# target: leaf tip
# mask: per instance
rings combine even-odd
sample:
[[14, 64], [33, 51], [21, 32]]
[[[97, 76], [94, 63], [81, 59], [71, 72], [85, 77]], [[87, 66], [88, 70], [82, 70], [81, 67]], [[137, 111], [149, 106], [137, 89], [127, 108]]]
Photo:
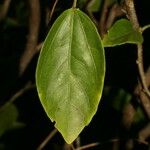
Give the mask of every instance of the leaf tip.
[[59, 128], [57, 123], [55, 123], [55, 128], [57, 128], [57, 129], [61, 134], [66, 143], [69, 144], [73, 143], [73, 141], [78, 137], [76, 135], [71, 133], [72, 132], [68, 133], [67, 133], [63, 131]]

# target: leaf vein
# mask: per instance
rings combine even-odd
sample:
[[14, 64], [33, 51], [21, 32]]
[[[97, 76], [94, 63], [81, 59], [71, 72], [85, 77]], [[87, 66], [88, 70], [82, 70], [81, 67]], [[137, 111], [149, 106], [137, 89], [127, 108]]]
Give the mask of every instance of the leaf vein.
[[85, 42], [88, 50], [92, 59], [93, 64], [95, 72], [95, 75], [96, 79], [97, 81], [97, 76], [96, 75], [98, 74], [97, 71], [98, 73], [96, 66], [92, 53], [90, 47], [88, 43], [86, 34], [84, 30], [84, 28], [82, 24], [82, 22], [79, 15], [77, 13], [78, 19], [79, 17], [79, 22], [81, 26], [82, 31], [84, 35], [85, 41], [87, 42]]

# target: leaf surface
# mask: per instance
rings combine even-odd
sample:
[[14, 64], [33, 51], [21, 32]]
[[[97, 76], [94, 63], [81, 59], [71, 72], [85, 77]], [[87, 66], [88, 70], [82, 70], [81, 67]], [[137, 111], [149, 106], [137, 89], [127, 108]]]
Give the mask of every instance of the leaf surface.
[[141, 33], [138, 31], [134, 30], [132, 25], [131, 22], [126, 19], [121, 19], [119, 20], [115, 23], [114, 24], [110, 29], [106, 35], [105, 35], [103, 39], [103, 43], [105, 47], [112, 47], [117, 45], [121, 45], [126, 43], [130, 43], [135, 44], [141, 43], [143, 42], [143, 38]]
[[55, 127], [60, 131], [67, 143], [72, 143], [77, 137], [86, 125], [88, 125], [92, 118], [96, 112], [101, 97], [103, 86], [105, 70], [105, 63], [104, 52], [99, 35], [94, 25], [89, 18], [89, 17], [82, 12], [78, 9], [69, 9], [62, 13], [55, 22], [48, 34], [41, 51], [38, 62], [37, 66], [36, 75], [36, 81], [38, 93], [42, 104], [45, 110], [51, 121], [55, 121]]

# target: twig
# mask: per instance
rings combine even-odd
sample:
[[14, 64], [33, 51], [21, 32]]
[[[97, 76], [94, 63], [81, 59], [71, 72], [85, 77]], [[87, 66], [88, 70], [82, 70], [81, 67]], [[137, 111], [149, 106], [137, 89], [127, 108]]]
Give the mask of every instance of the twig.
[[75, 149], [73, 144], [69, 144], [65, 143], [63, 147], [63, 150], [75, 150]]
[[39, 43], [36, 47], [37, 52], [39, 52], [42, 47], [44, 42], [40, 42], [42, 43]]
[[125, 145], [125, 149], [128, 150], [133, 150], [134, 146], [134, 140], [129, 138], [126, 143]]
[[140, 26], [138, 21], [135, 8], [134, 4], [134, 0], [125, 0], [126, 10], [127, 10], [127, 14], [130, 20], [133, 25], [134, 29], [139, 30]]
[[142, 33], [143, 32], [148, 29], [150, 28], [150, 24], [146, 25], [145, 26], [141, 28]]
[[1, 10], [0, 15], [0, 21], [4, 19], [6, 16], [11, 2], [11, 0], [4, 0], [4, 3]]
[[36, 52], [36, 47], [38, 39], [38, 35], [40, 23], [40, 5], [39, 0], [28, 0], [30, 9], [29, 24], [29, 31], [26, 47], [24, 52], [20, 60], [20, 63], [19, 74], [22, 75]]
[[116, 4], [114, 4], [110, 10], [109, 15], [106, 22], [106, 30], [107, 30], [111, 27], [113, 23], [116, 18], [123, 15], [124, 13], [122, 10], [120, 5]]
[[150, 143], [146, 141], [142, 141], [139, 139], [134, 140], [140, 143], [144, 144], [148, 146], [149, 144]]
[[145, 77], [144, 69], [143, 64], [143, 48], [141, 44], [138, 44], [137, 47], [138, 56], [137, 61], [138, 68], [141, 80], [142, 85], [144, 89], [143, 88], [144, 92], [149, 96], [150, 99], [150, 93], [148, 88], [147, 85]]
[[74, 145], [72, 144], [70, 144], [71, 149], [74, 150], [75, 150]]
[[146, 140], [149, 136], [150, 138], [150, 122], [148, 125], [139, 132], [139, 141], [141, 142], [142, 140], [142, 143], [147, 143]]
[[88, 15], [96, 26], [97, 27], [98, 27], [98, 23], [95, 17], [94, 16], [92, 11], [90, 11], [91, 4], [92, 6], [94, 1], [92, 0], [87, 0], [85, 3], [85, 7], [84, 5], [85, 11], [86, 11]]
[[104, 2], [101, 14], [99, 22], [99, 30], [102, 37], [103, 37], [103, 36], [106, 32], [105, 25], [108, 12], [108, 8], [109, 4], [108, 5], [108, 0], [104, 0]]
[[[150, 104], [149, 98], [146, 93], [145, 95], [145, 92], [143, 92], [141, 83], [139, 83], [136, 87], [134, 93], [134, 94], [140, 98], [141, 99], [142, 105], [146, 114], [149, 119], [150, 119]], [[146, 72], [145, 74], [145, 78], [146, 80], [147, 86], [150, 86], [150, 67], [149, 67]]]
[[78, 136], [75, 141], [75, 147], [78, 148], [79, 148], [81, 144], [80, 141], [80, 136]]
[[29, 82], [25, 85], [25, 86], [13, 95], [1, 108], [0, 106], [0, 109], [4, 109], [3, 108], [8, 106], [8, 105], [12, 103], [16, 100], [17, 100], [17, 98], [24, 94], [26, 91], [31, 89], [35, 87], [35, 85], [34, 85]]
[[88, 144], [80, 147], [74, 150], [82, 150], [94, 147], [99, 145], [99, 143], [90, 143], [92, 144]]
[[[143, 61], [143, 49], [142, 44], [138, 44], [137, 47], [137, 61], [138, 69], [142, 85], [144, 91], [149, 97], [150, 99], [150, 92], [146, 84], [145, 77]], [[140, 31], [140, 27], [137, 17], [134, 4], [134, 0], [125, 0], [125, 3], [128, 16], [130, 20], [133, 25], [134, 29]]]
[[135, 109], [131, 103], [130, 103], [124, 107], [123, 110], [123, 114], [121, 115], [123, 115], [122, 119], [122, 123], [126, 130], [129, 130], [131, 126], [134, 119], [136, 110]]
[[150, 66], [149, 66], [145, 74], [147, 86], [149, 87], [150, 85]]
[[49, 133], [49, 134], [44, 140], [38, 147], [37, 150], [42, 150], [47, 144], [54, 136], [58, 131], [59, 130], [55, 129], [54, 130]]
[[55, 0], [54, 4], [50, 13], [49, 17], [49, 21], [47, 22], [50, 22], [55, 10], [56, 6], [58, 2], [58, 0]]
[[73, 6], [71, 7], [76, 8], [77, 4], [77, 0], [73, 0]]
[[119, 150], [120, 145], [119, 141], [111, 143], [113, 144], [112, 149], [113, 150]]

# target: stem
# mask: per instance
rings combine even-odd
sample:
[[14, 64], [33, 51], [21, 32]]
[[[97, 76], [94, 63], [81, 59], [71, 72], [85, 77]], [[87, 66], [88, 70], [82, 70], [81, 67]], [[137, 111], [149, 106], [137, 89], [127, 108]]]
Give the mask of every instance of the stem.
[[126, 8], [128, 15], [130, 20], [133, 25], [134, 29], [140, 29], [139, 23], [138, 20], [136, 13], [135, 7], [134, 4], [134, 0], [125, 0]]
[[91, 148], [99, 145], [99, 143], [90, 143], [92, 144], [88, 144], [80, 147], [75, 150], [82, 150]]
[[80, 137], [78, 136], [75, 141], [76, 148], [79, 148], [81, 144], [80, 141]]
[[50, 22], [55, 10], [56, 6], [58, 2], [58, 0], [55, 0], [55, 1], [50, 14], [49, 21]]
[[53, 137], [58, 131], [59, 130], [55, 129], [54, 130], [49, 133], [49, 134], [44, 140], [38, 147], [37, 150], [42, 150]]
[[77, 0], [74, 0], [73, 2], [73, 6], [71, 7], [76, 8], [77, 4]]
[[[148, 95], [149, 99], [150, 97], [150, 92], [147, 86], [145, 79], [145, 75], [143, 61], [143, 48], [142, 44], [137, 44], [137, 64], [140, 78], [144, 92]], [[134, 29], [140, 31], [140, 27], [137, 17], [134, 4], [134, 0], [125, 0], [126, 9], [130, 20], [133, 25]]]
[[105, 0], [103, 6], [102, 11], [99, 22], [99, 29], [101, 37], [103, 38], [104, 34], [106, 33], [105, 24], [108, 12], [108, 7], [109, 5], [108, 0]]
[[11, 1], [12, 0], [5, 0], [1, 10], [0, 13], [0, 21], [4, 19], [6, 16], [9, 9], [9, 8]]
[[[139, 82], [134, 91], [134, 94], [141, 99], [142, 104], [142, 108], [143, 107], [146, 114], [149, 119], [150, 119], [150, 104], [149, 97], [141, 90], [142, 88], [141, 82]], [[150, 85], [150, 65], [145, 74], [145, 76], [146, 81], [148, 88]]]
[[141, 28], [142, 32], [143, 32], [149, 28], [150, 28], [150, 23], [149, 25], [145, 25], [145, 26]]
[[33, 89], [31, 88], [35, 88], [35, 85], [34, 85], [29, 82], [24, 86], [26, 87], [24, 87], [14, 94], [4, 105], [0, 107], [0, 111], [6, 107], [11, 104], [15, 101], [28, 90]]
[[19, 70], [19, 75], [22, 76], [29, 64], [32, 59], [36, 53], [36, 46], [38, 42], [38, 38], [40, 25], [41, 16], [40, 1], [38, 0], [28, 0], [29, 6], [29, 14], [30, 12], [29, 19], [29, 23], [28, 25], [29, 31], [25, 49], [23, 54], [22, 55], [20, 59]]

